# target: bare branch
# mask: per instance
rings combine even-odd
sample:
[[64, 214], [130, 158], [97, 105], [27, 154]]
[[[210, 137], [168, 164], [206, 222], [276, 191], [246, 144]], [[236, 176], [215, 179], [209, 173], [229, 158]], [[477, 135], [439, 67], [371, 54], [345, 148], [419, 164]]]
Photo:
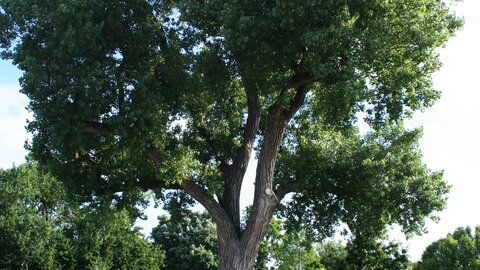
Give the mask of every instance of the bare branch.
[[307, 73], [295, 73], [292, 77], [287, 85], [287, 88], [293, 88], [297, 89], [299, 87], [304, 86], [315, 81], [312, 76]]
[[162, 189], [168, 189], [175, 190], [182, 189], [182, 187], [177, 183], [173, 183], [169, 184], [162, 182], [141, 182], [143, 181], [137, 183], [137, 185], [145, 191], [149, 190]]
[[[188, 193], [191, 196], [206, 208], [218, 225], [220, 223], [225, 223], [226, 228], [234, 228], [233, 224], [228, 217], [225, 211], [218, 202], [213, 199], [206, 191], [203, 187], [198, 186], [195, 182], [186, 180], [181, 183], [182, 184], [177, 183], [169, 184], [159, 182], [153, 183], [139, 183], [139, 187], [140, 186], [146, 189], [157, 189], [161, 188], [170, 189], [181, 189]], [[147, 155], [154, 163], [158, 169], [166, 159], [164, 155], [151, 143], [147, 149], [146, 148]]]
[[180, 185], [182, 189], [205, 207], [212, 217], [217, 225], [217, 229], [222, 230], [233, 237], [238, 237], [236, 229], [233, 222], [231, 220], [224, 209], [207, 193], [205, 189], [199, 186], [192, 181], [183, 181]]
[[240, 229], [240, 191], [243, 180], [248, 164], [259, 125], [260, 121], [260, 105], [257, 97], [250, 98], [249, 96], [247, 100], [248, 112], [248, 116], [243, 135], [243, 140], [242, 145], [238, 151], [232, 165], [224, 177], [224, 191], [221, 200], [221, 204], [227, 212], [236, 226]]
[[146, 149], [146, 153], [148, 157], [152, 160], [156, 168], [158, 169], [166, 159], [165, 155], [158, 150], [153, 144], [154, 143], [150, 143], [148, 147]]

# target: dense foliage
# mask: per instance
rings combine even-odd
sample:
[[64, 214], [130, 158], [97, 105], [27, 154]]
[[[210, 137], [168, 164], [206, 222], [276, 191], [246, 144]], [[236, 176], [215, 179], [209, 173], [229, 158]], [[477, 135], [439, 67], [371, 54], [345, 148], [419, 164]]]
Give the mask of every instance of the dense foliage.
[[6, 170], [0, 170], [0, 236], [0, 269], [137, 269], [160, 269], [164, 256], [160, 248], [152, 246], [136, 229], [132, 230], [132, 220], [127, 211], [115, 207], [103, 208], [84, 206], [80, 209], [74, 204], [66, 202], [62, 184], [50, 176], [40, 173], [34, 165], [28, 164], [19, 167]]
[[[267, 262], [257, 269], [284, 270], [282, 269], [341, 270], [360, 270], [364, 269], [381, 270], [385, 269], [398, 270], [407, 270], [410, 264], [406, 251], [398, 243], [389, 243], [384, 239], [375, 238], [367, 239], [360, 239], [353, 236], [345, 238], [346, 244], [332, 242], [330, 241], [316, 242], [306, 236], [306, 231], [288, 231], [283, 227], [284, 223], [273, 218], [272, 228], [267, 235], [266, 240], [261, 244], [266, 246], [269, 253], [267, 255]], [[270, 268], [266, 265], [273, 265]], [[259, 262], [257, 257], [257, 267]]]
[[413, 269], [416, 270], [425, 270], [442, 269], [456, 270], [462, 269], [469, 270], [480, 269], [480, 227], [476, 226], [474, 234], [470, 228], [471, 227], [460, 228], [456, 229], [452, 234], [448, 234], [445, 238], [437, 240], [427, 247], [423, 254], [420, 262], [416, 263]]
[[[34, 118], [27, 127], [34, 137], [28, 147], [36, 160], [66, 184], [68, 194], [87, 203], [102, 198], [132, 207], [145, 200], [144, 191], [151, 190], [162, 200], [166, 189], [175, 189], [190, 195], [207, 209], [218, 227], [219, 269], [251, 269], [271, 218], [287, 193], [295, 193], [282, 209], [290, 227], [313, 227], [307, 234], [321, 238], [332, 233], [333, 227], [341, 221], [360, 230], [355, 235], [370, 235], [383, 231], [386, 224], [399, 223], [407, 233], [421, 232], [424, 219], [443, 207], [447, 189], [438, 172], [430, 172], [421, 162], [417, 141], [419, 131], [404, 131], [400, 121], [415, 111], [430, 106], [439, 96], [432, 83], [431, 75], [440, 65], [436, 51], [462, 24], [441, 0], [382, 0], [374, 1], [352, 0], [327, 1], [319, 0], [171, 0], [167, 1], [117, 0], [0, 0], [0, 44], [2, 57], [13, 61], [22, 71], [21, 91], [29, 97]], [[241, 228], [239, 201], [242, 182], [255, 145], [258, 159], [253, 207], [245, 229]], [[363, 139], [354, 125], [359, 112], [363, 112], [374, 131]]]
[[17, 168], [6, 170], [0, 170], [0, 269], [62, 269], [61, 265], [58, 261], [64, 256], [57, 252], [57, 243], [61, 242], [63, 237], [60, 231], [55, 229], [60, 223], [59, 216], [65, 211], [62, 204], [63, 196], [61, 185], [53, 178], [47, 175], [42, 175], [33, 167], [26, 164]]
[[159, 225], [152, 230], [152, 236], [154, 243], [160, 245], [165, 252], [166, 257], [164, 261], [165, 269], [169, 269], [188, 270], [192, 269], [201, 270], [211, 270], [218, 269], [218, 246], [215, 225], [207, 213], [189, 212], [179, 218], [174, 216], [170, 217], [164, 216], [159, 217]]

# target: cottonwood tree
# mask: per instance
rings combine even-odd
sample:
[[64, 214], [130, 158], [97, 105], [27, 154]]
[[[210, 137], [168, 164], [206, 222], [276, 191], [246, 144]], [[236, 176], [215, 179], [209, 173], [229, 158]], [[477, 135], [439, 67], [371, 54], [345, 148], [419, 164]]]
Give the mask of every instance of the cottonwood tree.
[[[313, 176], [308, 179], [297, 176], [280, 180], [275, 174], [287, 175], [277, 163], [280, 149], [302, 158], [306, 149], [296, 147], [299, 142], [322, 145], [318, 132], [304, 132], [301, 139], [295, 137], [295, 129], [309, 130], [306, 126], [352, 134], [357, 112], [363, 111], [372, 127], [378, 128], [411, 115], [414, 111], [430, 106], [440, 95], [432, 86], [431, 73], [440, 67], [435, 48], [443, 45], [461, 24], [441, 0], [362, 1], [358, 0], [325, 1], [315, 0], [290, 1], [216, 0], [209, 1], [75, 0], [53, 1], [0, 0], [0, 20], [2, 56], [13, 61], [23, 72], [20, 90], [30, 98], [29, 108], [35, 117], [27, 126], [34, 136], [28, 147], [35, 159], [67, 183], [69, 194], [85, 200], [107, 195], [119, 202], [133, 204], [144, 200], [143, 191], [152, 189], [161, 199], [163, 190], [170, 189], [185, 191], [208, 210], [217, 226], [220, 269], [252, 269], [258, 249], [273, 214], [287, 193], [297, 194], [289, 204], [294, 211], [297, 197], [303, 198], [300, 204], [310, 211], [304, 221], [318, 225], [327, 220], [325, 229], [339, 217], [329, 211], [317, 211], [316, 206], [328, 206], [333, 198], [342, 203], [343, 196], [319, 189], [311, 191], [330, 179], [338, 179], [344, 188], [350, 184], [327, 174], [315, 174], [316, 163], [301, 170]], [[252, 212], [245, 229], [241, 230], [239, 199], [246, 168], [255, 146], [258, 156]], [[415, 227], [429, 212], [417, 214], [408, 207], [417, 199], [408, 196], [404, 202], [393, 210], [406, 216], [404, 225]], [[412, 176], [439, 182], [420, 164]], [[400, 177], [407, 168], [400, 167], [389, 172]], [[390, 178], [388, 174], [383, 174], [385, 182]], [[348, 196], [363, 194], [359, 191]], [[374, 162], [376, 157], [367, 157]]]

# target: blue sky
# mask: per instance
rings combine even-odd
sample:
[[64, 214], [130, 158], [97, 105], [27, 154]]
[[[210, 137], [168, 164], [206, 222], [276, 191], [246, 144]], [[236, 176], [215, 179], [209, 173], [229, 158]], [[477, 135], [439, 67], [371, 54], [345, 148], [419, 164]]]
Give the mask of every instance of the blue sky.
[[[453, 7], [458, 15], [465, 17], [466, 24], [463, 30], [450, 40], [444, 48], [439, 50], [443, 64], [442, 70], [434, 74], [435, 87], [442, 91], [442, 98], [432, 107], [421, 113], [416, 113], [413, 118], [406, 123], [409, 128], [423, 126], [424, 135], [420, 142], [424, 156], [423, 160], [431, 169], [444, 170], [444, 177], [452, 186], [446, 210], [438, 214], [441, 219], [439, 223], [427, 222], [428, 233], [408, 240], [403, 239], [399, 234], [393, 232], [392, 237], [401, 240], [408, 248], [411, 259], [418, 260], [427, 245], [453, 231], [456, 227], [480, 225], [480, 177], [478, 171], [480, 164], [480, 85], [478, 81], [480, 77], [480, 51], [478, 47], [480, 43], [480, 0], [466, 0]], [[0, 66], [0, 168], [9, 168], [13, 163], [20, 164], [24, 162], [24, 157], [27, 153], [23, 147], [26, 140], [30, 137], [25, 130], [26, 119], [33, 117], [24, 109], [29, 100], [20, 93], [18, 80], [21, 74], [11, 63], [1, 60]], [[246, 180], [243, 187], [242, 206], [248, 205], [252, 198], [248, 195], [253, 193], [254, 161], [252, 160], [247, 172]], [[138, 222], [149, 234], [151, 227], [156, 226], [156, 216], [160, 211], [149, 208], [146, 213], [150, 217], [146, 222]]]

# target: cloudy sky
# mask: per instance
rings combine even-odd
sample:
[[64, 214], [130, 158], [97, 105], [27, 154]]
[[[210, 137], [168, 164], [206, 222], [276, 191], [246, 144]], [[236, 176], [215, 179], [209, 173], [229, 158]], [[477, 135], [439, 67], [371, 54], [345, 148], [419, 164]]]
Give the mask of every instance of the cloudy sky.
[[[417, 113], [406, 125], [411, 128], [423, 126], [424, 134], [421, 140], [421, 146], [424, 156], [424, 161], [431, 169], [444, 170], [444, 177], [452, 187], [449, 197], [447, 209], [438, 214], [441, 219], [439, 223], [427, 222], [428, 233], [408, 240], [402, 240], [408, 248], [411, 259], [418, 260], [427, 245], [453, 231], [456, 227], [480, 225], [480, 175], [478, 171], [480, 164], [480, 86], [478, 82], [480, 78], [480, 52], [478, 46], [480, 39], [480, 0], [466, 0], [453, 7], [458, 15], [464, 17], [466, 22], [464, 29], [449, 41], [445, 48], [439, 50], [443, 64], [442, 69], [433, 75], [436, 88], [442, 91], [442, 98], [431, 108], [422, 113]], [[23, 147], [26, 140], [30, 137], [25, 130], [26, 121], [31, 115], [24, 109], [29, 100], [19, 92], [18, 78], [22, 75], [10, 62], [1, 60], [0, 65], [0, 168], [6, 168], [23, 163], [26, 152]], [[254, 161], [252, 161], [247, 174], [243, 189], [242, 205], [248, 205], [253, 189]], [[147, 212], [149, 220], [137, 223], [145, 228], [147, 234], [155, 224], [158, 211], [150, 208]]]

